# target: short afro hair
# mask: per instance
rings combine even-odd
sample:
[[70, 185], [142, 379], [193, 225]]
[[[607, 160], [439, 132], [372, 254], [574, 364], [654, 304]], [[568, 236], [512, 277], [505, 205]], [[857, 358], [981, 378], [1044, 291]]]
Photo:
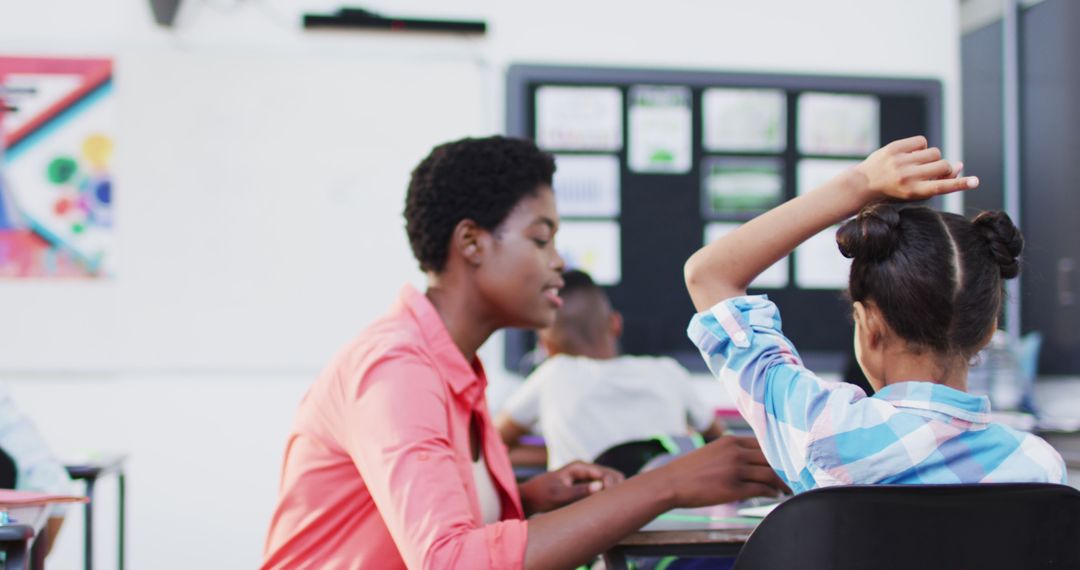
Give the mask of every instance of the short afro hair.
[[550, 186], [555, 168], [553, 156], [540, 150], [532, 141], [498, 136], [484, 138], [467, 138], [439, 145], [413, 170], [407, 193], [404, 215], [411, 248], [423, 271], [442, 272], [445, 268], [452, 231], [461, 220], [469, 219], [488, 231], [494, 231], [523, 197], [536, 194], [543, 185]]

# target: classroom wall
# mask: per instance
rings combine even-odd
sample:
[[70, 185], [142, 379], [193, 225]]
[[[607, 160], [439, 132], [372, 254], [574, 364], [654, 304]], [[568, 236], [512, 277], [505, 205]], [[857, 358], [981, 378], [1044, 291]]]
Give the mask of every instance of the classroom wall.
[[[283, 311], [289, 318], [265, 318], [260, 335], [229, 335], [228, 342], [198, 343], [198, 330], [156, 331], [176, 345], [156, 356], [134, 355], [125, 340], [140, 342], [138, 326], [108, 328], [116, 349], [106, 361], [69, 362], [37, 352], [30, 358], [0, 356], [0, 374], [61, 455], [112, 449], [129, 452], [129, 567], [165, 569], [204, 566], [246, 569], [257, 565], [276, 489], [282, 446], [295, 405], [322, 364], [349, 335], [382, 310], [399, 282], [422, 282], [408, 258], [404, 234], [394, 229], [409, 169], [437, 139], [496, 132], [502, 125], [502, 72], [512, 62], [921, 77], [941, 78], [945, 95], [945, 145], [959, 158], [959, 36], [956, 3], [942, 0], [762, 0], [755, 2], [672, 0], [661, 5], [555, 0], [545, 3], [408, 1], [368, 3], [367, 8], [398, 14], [486, 18], [492, 31], [485, 37], [469, 39], [363, 33], [304, 33], [298, 28], [299, 12], [333, 9], [335, 2], [266, 0], [187, 0], [172, 32], [154, 28], [147, 3], [128, 0], [37, 0], [0, 6], [0, 53], [115, 54], [123, 157], [117, 176], [119, 223], [131, 228], [120, 246], [125, 256], [113, 284], [0, 283], [0, 296], [19, 298], [21, 309], [3, 315], [16, 333], [0, 333], [0, 352], [41, 351], [25, 339], [47, 337], [46, 322], [89, 321], [110, 317], [75, 301], [52, 300], [107, 295], [114, 311], [129, 311], [125, 286], [137, 293], [134, 301], [161, 312], [148, 326], [160, 326], [161, 319], [190, 324], [181, 314], [218, 303], [217, 295], [234, 295], [238, 312], [219, 315], [235, 331], [246, 331], [243, 318]], [[140, 126], [150, 119], [154, 104], [138, 97], [144, 89], [169, 80], [169, 65], [197, 74], [233, 60], [270, 70], [278, 62], [377, 69], [381, 77], [450, 73], [456, 77], [449, 108], [441, 90], [406, 94], [384, 85], [371, 100], [422, 104], [427, 110], [423, 127], [401, 121], [403, 135], [381, 146], [371, 169], [345, 169], [348, 179], [316, 178], [316, 205], [299, 206], [313, 225], [326, 215], [336, 224], [351, 219], [340, 210], [379, 218], [380, 223], [345, 225], [339, 239], [357, 250], [354, 269], [313, 262], [300, 264], [305, 277], [293, 282], [298, 291], [309, 291], [313, 281], [332, 281], [327, 298], [343, 303], [340, 311], [308, 315], [300, 298], [274, 299], [257, 294], [262, 280], [291, 277], [218, 259], [204, 268], [229, 285], [216, 287], [193, 281], [188, 300], [150, 297], [151, 285], [169, 288], [169, 266], [135, 243], [154, 224], [181, 225], [195, 237], [168, 242], [170, 253], [197, 264], [195, 247], [240, 247], [247, 238], [222, 232], [209, 244], [189, 218], [160, 211], [146, 191], [148, 164], [164, 172], [196, 171], [205, 183], [236, 182], [234, 167], [196, 153], [171, 155]], [[200, 112], [234, 116], [247, 86], [222, 84], [217, 97], [201, 97], [198, 110], [177, 101], [160, 105], [172, 118], [160, 125], [206, 124]], [[105, 481], [98, 505], [98, 564], [113, 563], [111, 486]], [[262, 135], [239, 120], [214, 144], [243, 164], [259, 165], [259, 158], [245, 154], [245, 142]], [[62, 535], [52, 561], [56, 568], [77, 567], [81, 553], [81, 519], [74, 517]], [[498, 337], [483, 349], [492, 378], [492, 400], [501, 400], [515, 381], [500, 370]], [[295, 180], [260, 179], [271, 197], [296, 192]], [[289, 215], [284, 201], [273, 201], [261, 225]], [[368, 201], [354, 194], [367, 185], [378, 185], [379, 198]], [[325, 151], [307, 140], [294, 149], [301, 155]], [[335, 187], [341, 201], [328, 205]], [[178, 303], [181, 310], [153, 308]], [[255, 80], [270, 83], [270, 71]], [[216, 326], [212, 313], [203, 326]]]

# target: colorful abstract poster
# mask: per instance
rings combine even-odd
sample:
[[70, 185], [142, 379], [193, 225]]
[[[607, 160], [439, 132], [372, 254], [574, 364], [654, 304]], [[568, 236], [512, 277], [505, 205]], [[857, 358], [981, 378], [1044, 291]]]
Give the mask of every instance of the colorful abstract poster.
[[0, 277], [58, 278], [110, 276], [113, 233], [113, 178], [114, 172], [115, 98], [112, 87], [112, 63], [111, 59], [0, 57], [0, 92], [5, 108], [0, 115]]

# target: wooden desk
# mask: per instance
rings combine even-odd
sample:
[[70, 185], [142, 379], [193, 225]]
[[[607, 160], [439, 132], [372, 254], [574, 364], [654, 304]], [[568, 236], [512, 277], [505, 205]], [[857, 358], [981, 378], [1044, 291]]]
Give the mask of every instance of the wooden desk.
[[761, 519], [757, 518], [737, 517], [736, 506], [731, 504], [694, 509], [677, 509], [664, 514], [633, 534], [620, 541], [616, 546], [604, 554], [605, 565], [612, 570], [627, 570], [627, 556], [639, 556], [660, 557], [666, 556], [721, 557], [735, 557]]

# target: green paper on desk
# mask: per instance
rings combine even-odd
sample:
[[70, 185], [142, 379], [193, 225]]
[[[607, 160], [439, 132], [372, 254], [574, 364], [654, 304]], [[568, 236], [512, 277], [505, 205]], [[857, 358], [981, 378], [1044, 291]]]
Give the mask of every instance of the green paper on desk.
[[757, 524], [761, 518], [747, 517], [715, 517], [699, 515], [688, 515], [673, 513], [666, 513], [659, 516], [657, 520], [667, 520], [681, 522], [708, 522], [725, 523], [743, 525], [748, 525]]

